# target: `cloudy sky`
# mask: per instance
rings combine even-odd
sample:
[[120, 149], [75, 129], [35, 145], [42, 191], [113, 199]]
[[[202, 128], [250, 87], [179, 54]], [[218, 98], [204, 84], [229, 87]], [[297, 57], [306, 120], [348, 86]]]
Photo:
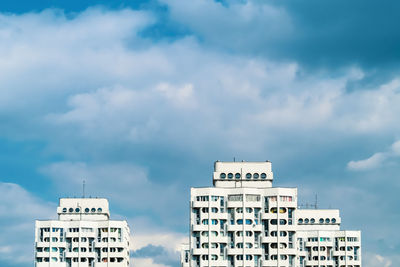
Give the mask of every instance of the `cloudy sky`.
[[32, 265], [34, 220], [53, 218], [59, 197], [81, 196], [82, 180], [87, 182], [87, 195], [109, 198], [113, 219], [126, 218], [133, 232], [132, 251], [135, 267], [177, 267], [179, 262], [178, 248], [188, 233], [188, 203], [190, 186], [210, 186], [214, 160], [272, 160], [276, 186], [295, 186], [299, 188], [299, 203], [313, 203], [317, 193], [320, 208], [340, 208], [344, 229], [362, 230], [364, 267], [400, 267], [399, 201], [400, 178], [400, 62], [399, 1], [339, 0], [331, 1], [309, 0], [288, 1], [270, 0], [190, 0], [111, 1], [99, 0], [17, 0], [0, 2], [0, 227], [0, 265], [6, 267], [23, 267]]

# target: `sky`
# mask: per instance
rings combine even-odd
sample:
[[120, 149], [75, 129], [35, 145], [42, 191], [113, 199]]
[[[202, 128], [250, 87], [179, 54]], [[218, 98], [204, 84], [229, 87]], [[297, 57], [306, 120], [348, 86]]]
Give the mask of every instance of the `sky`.
[[400, 179], [400, 62], [399, 1], [341, 0], [330, 1], [310, 0], [287, 1], [269, 0], [196, 0], [104, 1], [17, 0], [0, 2], [0, 227], [0, 265], [6, 267], [27, 267], [33, 262], [34, 220], [55, 218], [59, 197], [79, 197], [82, 193], [82, 181], [86, 181], [86, 195], [109, 198], [112, 218], [127, 220], [131, 226], [133, 267], [179, 267], [179, 247], [188, 235], [189, 187], [212, 186], [213, 161], [220, 160], [272, 161], [275, 186], [298, 187], [300, 204], [313, 203], [317, 194], [319, 208], [340, 208], [343, 229], [362, 231], [363, 267], [400, 267], [399, 201]]

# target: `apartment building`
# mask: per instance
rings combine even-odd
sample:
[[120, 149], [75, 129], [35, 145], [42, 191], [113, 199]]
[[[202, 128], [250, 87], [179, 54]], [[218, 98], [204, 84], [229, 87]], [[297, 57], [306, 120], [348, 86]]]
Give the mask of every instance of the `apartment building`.
[[35, 267], [128, 267], [130, 262], [129, 245], [130, 230], [126, 221], [118, 220], [110, 220], [109, 204], [107, 199], [101, 198], [60, 198], [57, 210], [58, 216], [58, 220], [36, 220], [35, 227], [35, 250], [34, 261]]
[[361, 231], [345, 231], [340, 229], [341, 218], [338, 209], [299, 209], [297, 201], [297, 188], [290, 188], [272, 187], [273, 177], [271, 162], [222, 162], [217, 161], [214, 166], [213, 181], [213, 187], [191, 188], [190, 211], [190, 228], [189, 243], [183, 246], [181, 254], [181, 267], [231, 267], [235, 266], [256, 267], [361, 267]]

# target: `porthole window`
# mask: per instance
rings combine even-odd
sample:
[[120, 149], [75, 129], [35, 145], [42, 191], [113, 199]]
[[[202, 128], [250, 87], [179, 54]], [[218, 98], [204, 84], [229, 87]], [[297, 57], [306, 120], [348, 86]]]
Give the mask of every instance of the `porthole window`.
[[251, 179], [252, 176], [251, 173], [247, 173], [246, 176], [247, 179]]
[[73, 212], [73, 208], [69, 208], [69, 212]]
[[303, 223], [303, 219], [299, 219], [298, 221], [300, 225], [301, 224]]
[[315, 223], [315, 219], [313, 218], [312, 217], [310, 221], [313, 225]]
[[332, 223], [336, 223], [336, 219], [334, 218], [332, 218], [331, 221]]
[[233, 178], [233, 174], [231, 173], [229, 173], [228, 176], [229, 179], [232, 179]]
[[80, 208], [77, 208], [76, 207], [75, 212], [80, 212]]
[[235, 176], [236, 179], [240, 179], [241, 177], [240, 173], [236, 173]]
[[99, 212], [102, 212], [102, 208], [98, 208], [97, 211], [97, 212], [101, 213]]
[[307, 224], [309, 223], [309, 219], [307, 218], [303, 221]]
[[262, 173], [261, 176], [262, 179], [266, 179], [267, 176], [266, 173]]
[[253, 175], [254, 179], [258, 179], [259, 177], [259, 175], [260, 174], [256, 173]]
[[93, 208], [92, 207], [91, 212], [96, 212], [96, 210], [97, 209]]
[[225, 179], [226, 178], [226, 174], [225, 173], [221, 173], [220, 176], [221, 179]]
[[65, 214], [67, 212], [67, 208], [63, 208], [64, 209], [62, 210]]
[[321, 225], [324, 221], [324, 219], [320, 218], [319, 223], [321, 223]]
[[328, 223], [330, 223], [330, 219], [328, 218], [326, 218], [325, 222]]
[[90, 211], [89, 208], [85, 208], [85, 212], [88, 213]]

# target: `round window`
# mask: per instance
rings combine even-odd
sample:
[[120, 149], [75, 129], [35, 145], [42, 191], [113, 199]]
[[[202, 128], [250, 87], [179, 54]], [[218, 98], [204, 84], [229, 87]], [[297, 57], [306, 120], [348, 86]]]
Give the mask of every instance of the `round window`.
[[309, 221], [313, 224], [315, 223], [315, 219], [313, 218]]
[[332, 223], [336, 223], [336, 219], [334, 218], [332, 218], [331, 221]]
[[299, 219], [298, 221], [300, 225], [301, 224], [303, 223], [303, 219]]
[[251, 175], [252, 177], [251, 173], [247, 173], [246, 176], [247, 179], [251, 179]]
[[240, 173], [236, 173], [235, 176], [236, 179], [240, 179], [241, 177]]
[[97, 211], [97, 212], [101, 213], [99, 212], [102, 212], [102, 208], [98, 208]]
[[328, 218], [326, 218], [325, 222], [328, 223], [330, 223], [330, 219]]
[[225, 179], [226, 178], [226, 174], [225, 173], [221, 173], [220, 176], [221, 179]]
[[73, 208], [69, 208], [69, 212], [73, 212]]
[[88, 213], [90, 211], [89, 208], [85, 208], [85, 212]]
[[321, 225], [324, 221], [324, 219], [320, 218], [319, 223], [321, 223]]
[[67, 212], [67, 208], [63, 208], [64, 209], [62, 210], [65, 214]]
[[228, 176], [229, 179], [232, 179], [233, 178], [233, 174], [231, 173], [229, 173]]
[[254, 179], [258, 179], [259, 177], [259, 175], [260, 174], [256, 173], [253, 175]]
[[262, 179], [266, 179], [267, 176], [266, 173], [262, 173], [261, 176]]
[[309, 224], [309, 219], [307, 217], [304, 222], [307, 224], [308, 222]]
[[77, 208], [76, 207], [75, 212], [80, 212], [80, 208]]
[[93, 208], [92, 207], [91, 212], [96, 212], [96, 210], [97, 209]]

